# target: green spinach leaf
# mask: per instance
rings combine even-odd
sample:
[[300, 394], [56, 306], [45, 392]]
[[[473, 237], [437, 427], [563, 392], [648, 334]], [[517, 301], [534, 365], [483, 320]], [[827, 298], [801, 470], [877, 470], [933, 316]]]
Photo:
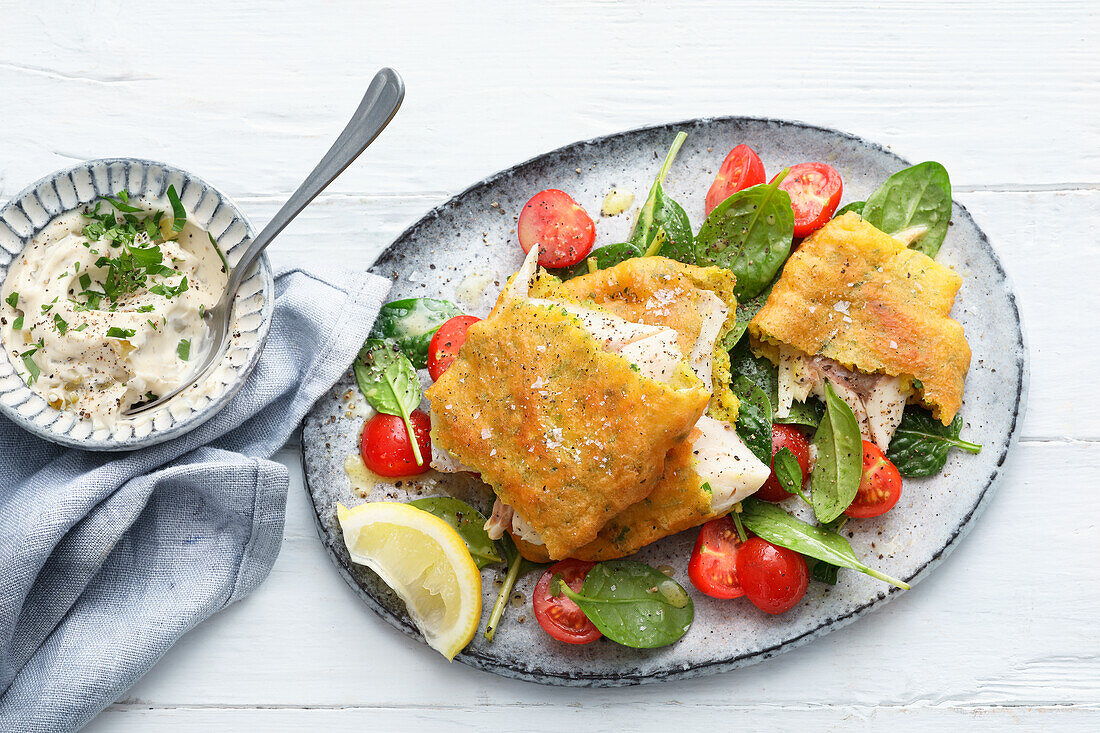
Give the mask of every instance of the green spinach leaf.
[[944, 467], [950, 449], [956, 448], [972, 453], [979, 453], [983, 446], [960, 439], [962, 425], [961, 416], [957, 415], [949, 426], [945, 426], [923, 408], [909, 406], [905, 410], [900, 424], [888, 448], [887, 455], [904, 477], [923, 477], [938, 474]]
[[383, 305], [368, 337], [375, 339], [390, 340], [397, 344], [416, 368], [426, 368], [429, 344], [436, 331], [449, 319], [463, 313], [450, 301], [428, 298], [411, 298], [391, 302]]
[[663, 229], [667, 240], [661, 248], [660, 255], [694, 265], [694, 241], [690, 221], [683, 207], [666, 194], [663, 189], [664, 181], [675, 158], [687, 136], [685, 132], [678, 132], [652, 186], [646, 201], [643, 205], [628, 240], [641, 253], [648, 253], [659, 230]]
[[862, 215], [865, 205], [865, 201], [855, 201], [847, 204], [836, 211], [833, 218], [836, 218], [851, 211]]
[[902, 170], [889, 177], [867, 200], [861, 213], [865, 220], [886, 233], [908, 242], [909, 246], [931, 257], [935, 257], [947, 233], [952, 210], [951, 185], [947, 170], [940, 163], [929, 161]]
[[622, 242], [603, 246], [595, 249], [584, 259], [570, 267], [553, 271], [556, 276], [563, 280], [568, 280], [578, 276], [587, 274], [593, 270], [588, 261], [594, 260], [596, 270], [606, 269], [631, 258], [642, 256], [643, 252], [630, 242]]
[[781, 488], [789, 494], [797, 495], [809, 504], [810, 500], [803, 491], [803, 475], [801, 466], [792, 451], [786, 447], [782, 447], [775, 455], [772, 461], [772, 465]]
[[713, 209], [704, 222], [695, 241], [695, 260], [698, 265], [717, 265], [732, 270], [736, 276], [735, 294], [739, 300], [753, 298], [771, 283], [789, 256], [792, 243], [794, 218], [789, 194], [778, 186], [787, 173], [785, 169], [771, 183], [754, 186], [734, 193]]
[[517, 580], [532, 571], [548, 566], [532, 562], [522, 557], [510, 536], [506, 533], [499, 542], [508, 565], [508, 569], [483, 634], [486, 641], [492, 641]]
[[814, 436], [813, 443], [817, 452], [816, 463], [811, 476], [811, 503], [818, 520], [824, 523], [834, 520], [852, 503], [858, 490], [862, 472], [862, 438], [857, 420], [851, 407], [837, 396], [830, 383], [826, 382], [826, 408], [824, 417]]
[[908, 584], [873, 569], [861, 562], [856, 556], [849, 542], [838, 533], [824, 527], [813, 526], [795, 518], [778, 506], [750, 497], [742, 502], [741, 520], [747, 528], [765, 540], [801, 553], [820, 561], [841, 567], [853, 569], [903, 589], [910, 588]]
[[727, 351], [734, 348], [741, 340], [747, 329], [748, 324], [765, 304], [773, 286], [774, 281], [763, 291], [755, 297], [743, 302], [739, 300], [736, 309], [736, 321], [734, 326], [723, 338], [722, 347]]
[[681, 585], [663, 573], [642, 563], [628, 560], [615, 560], [597, 564], [588, 574], [580, 593], [573, 592], [564, 581], [559, 583], [560, 592], [575, 602], [599, 630], [609, 639], [632, 648], [657, 648], [674, 643], [686, 633], [693, 620], [694, 613], [692, 599]]
[[747, 341], [741, 341], [730, 351], [731, 367], [731, 374], [745, 376], [759, 386], [768, 394], [770, 403], [773, 409], [773, 422], [784, 424], [793, 424], [816, 428], [824, 415], [824, 405], [815, 396], [805, 402], [795, 400], [792, 404], [788, 417], [774, 418], [774, 410], [778, 403], [778, 370], [768, 359], [756, 356], [752, 353]]
[[400, 416], [405, 425], [417, 464], [422, 466], [424, 462], [409, 416], [420, 404], [422, 394], [419, 378], [409, 359], [392, 344], [376, 339], [367, 339], [356, 358], [353, 369], [359, 388], [371, 406], [380, 413]]
[[809, 558], [810, 574], [813, 579], [830, 585], [836, 585], [838, 578], [838, 573], [840, 568], [836, 565], [820, 560]]
[[439, 496], [412, 500], [407, 502], [412, 506], [427, 512], [445, 521], [456, 529], [465, 542], [476, 565], [480, 569], [492, 564], [503, 562], [494, 542], [490, 539], [484, 527], [486, 520], [485, 516], [472, 506], [456, 498], [445, 496]]
[[761, 387], [745, 376], [737, 376], [732, 385], [732, 390], [740, 401], [736, 424], [736, 432], [753, 454], [766, 464], [770, 465], [772, 454], [772, 408], [769, 396]]

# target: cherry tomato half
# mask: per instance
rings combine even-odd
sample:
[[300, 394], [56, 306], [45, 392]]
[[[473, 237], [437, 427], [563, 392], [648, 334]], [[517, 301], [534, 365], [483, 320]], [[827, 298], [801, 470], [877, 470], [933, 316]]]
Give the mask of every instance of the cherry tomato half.
[[559, 574], [573, 592], [579, 592], [589, 571], [594, 567], [595, 563], [572, 559], [568, 559], [554, 564], [541, 576], [534, 589], [533, 602], [534, 613], [538, 622], [547, 633], [557, 640], [572, 644], [588, 644], [598, 639], [603, 635], [586, 616], [576, 603], [562, 594], [558, 594], [558, 588], [550, 588], [552, 579]]
[[794, 237], [801, 238], [807, 236], [830, 220], [838, 205], [842, 195], [843, 187], [842, 179], [837, 171], [829, 165], [817, 162], [799, 164], [791, 167], [788, 174], [778, 186], [789, 193], [794, 214]]
[[519, 241], [525, 253], [537, 244], [540, 248], [538, 262], [542, 267], [551, 268], [570, 267], [586, 257], [592, 249], [596, 234], [594, 222], [587, 212], [566, 193], [556, 189], [547, 189], [536, 194], [526, 203], [519, 216], [517, 230]]
[[902, 480], [897, 468], [873, 442], [863, 441], [863, 467], [861, 481], [855, 498], [852, 503], [845, 511], [846, 516], [856, 518], [867, 518], [879, 516], [887, 512], [895, 506], [901, 496]]
[[782, 448], [786, 447], [794, 454], [802, 470], [803, 476], [803, 485], [807, 481], [810, 471], [810, 459], [809, 442], [802, 432], [793, 426], [782, 424], [774, 424], [772, 431], [772, 471], [767, 480], [754, 495], [757, 498], [771, 502], [783, 501], [791, 496], [779, 484], [774, 468], [774, 456]]
[[740, 144], [732, 149], [723, 162], [707, 194], [705, 202], [705, 211], [707, 215], [720, 203], [736, 192], [765, 182], [765, 168], [757, 154], [748, 145]]
[[409, 415], [423, 461], [422, 465], [417, 465], [405, 424], [399, 416], [378, 413], [367, 421], [362, 433], [360, 450], [363, 461], [367, 468], [377, 474], [389, 477], [400, 477], [417, 475], [429, 471], [432, 452], [430, 434], [430, 419], [423, 411], [415, 410]]
[[809, 575], [807, 563], [800, 553], [773, 544], [758, 537], [752, 537], [740, 547], [736, 557], [736, 571], [746, 596], [755, 606], [770, 614], [781, 614], [793, 608], [805, 594], [808, 584]]
[[474, 316], [463, 315], [453, 317], [444, 323], [433, 336], [429, 344], [427, 367], [433, 381], [437, 380], [451, 365], [457, 357], [460, 348], [464, 344], [469, 327], [481, 319]]
[[690, 580], [696, 588], [708, 596], [725, 599], [737, 598], [745, 594], [738, 580], [735, 565], [735, 559], [741, 543], [733, 519], [727, 516], [709, 521], [702, 526], [689, 562], [688, 569]]

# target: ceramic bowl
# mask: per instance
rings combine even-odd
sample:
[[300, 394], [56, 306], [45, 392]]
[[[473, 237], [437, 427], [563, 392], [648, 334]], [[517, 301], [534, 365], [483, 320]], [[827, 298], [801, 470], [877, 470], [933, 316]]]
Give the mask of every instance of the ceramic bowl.
[[[56, 443], [87, 450], [106, 451], [132, 450], [160, 443], [192, 430], [219, 412], [240, 389], [257, 362], [270, 327], [274, 296], [274, 283], [269, 261], [264, 257], [244, 283], [234, 303], [233, 338], [218, 367], [203, 382], [157, 409], [120, 421], [112, 428], [96, 428], [90, 420], [79, 418], [74, 412], [50, 407], [42, 397], [29, 389], [17, 372], [9, 349], [7, 358], [0, 359], [0, 413], [33, 434]], [[126, 188], [131, 196], [160, 203], [170, 210], [165, 192], [173, 184], [191, 220], [199, 224], [215, 238], [232, 267], [254, 235], [253, 227], [242, 211], [225, 194], [197, 176], [164, 163], [130, 158], [114, 158], [88, 161], [47, 176], [20, 192], [0, 210], [0, 280], [5, 279], [11, 262], [54, 218]]]

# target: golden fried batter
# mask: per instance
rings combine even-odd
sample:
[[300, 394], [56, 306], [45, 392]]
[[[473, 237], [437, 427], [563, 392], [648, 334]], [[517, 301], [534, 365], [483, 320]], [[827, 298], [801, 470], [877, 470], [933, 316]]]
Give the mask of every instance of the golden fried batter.
[[[612, 313], [630, 321], [673, 328], [679, 335], [679, 347], [683, 354], [690, 354], [699, 336], [704, 320], [700, 306], [701, 291], [709, 291], [718, 296], [728, 311], [718, 335], [718, 343], [736, 323], [735, 275], [727, 269], [716, 267], [704, 268], [657, 256], [628, 259], [614, 266], [569, 280], [561, 286], [565, 293], [580, 301], [591, 301]], [[738, 403], [730, 388], [730, 363], [727, 351], [719, 345], [712, 350], [712, 400], [709, 411], [712, 416], [732, 423], [736, 418]]]
[[593, 540], [608, 520], [652, 493], [665, 467], [665, 455], [685, 438], [706, 408], [710, 394], [690, 375], [683, 377], [678, 388], [641, 375], [624, 357], [604, 351], [574, 316], [560, 308], [502, 296], [490, 317], [473, 325], [455, 362], [426, 393], [434, 413], [432, 441], [480, 475], [542, 538], [548, 558], [561, 559]]
[[960, 324], [948, 316], [962, 280], [958, 274], [921, 253], [911, 249], [864, 221], [858, 214], [848, 213], [827, 224], [803, 242], [787, 262], [766, 303], [751, 322], [748, 329], [755, 346], [787, 344], [809, 355], [823, 355], [859, 372], [916, 378], [919, 397], [945, 425], [950, 423], [961, 405], [964, 379], [972, 356]]

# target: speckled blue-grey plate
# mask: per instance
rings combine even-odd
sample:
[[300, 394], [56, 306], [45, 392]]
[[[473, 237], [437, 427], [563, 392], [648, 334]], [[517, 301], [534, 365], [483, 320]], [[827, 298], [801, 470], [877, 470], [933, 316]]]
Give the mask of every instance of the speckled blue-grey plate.
[[[728, 149], [745, 142], [759, 153], [770, 175], [786, 164], [815, 160], [827, 161], [841, 173], [845, 184], [844, 201], [861, 200], [908, 162], [877, 145], [844, 133], [797, 123], [747, 118], [721, 118], [650, 127], [574, 144], [493, 175], [430, 212], [401, 235], [380, 257], [371, 270], [395, 280], [392, 297], [429, 296], [453, 299], [472, 314], [485, 316], [506, 278], [523, 259], [514, 231], [517, 214], [531, 194], [550, 187], [566, 190], [597, 219], [597, 245], [623, 241], [677, 130], [690, 134], [667, 179], [665, 190], [683, 205], [698, 230], [706, 193]], [[891, 575], [917, 583], [935, 567], [963, 537], [990, 498], [1021, 421], [1027, 389], [1027, 359], [1016, 301], [992, 246], [966, 210], [956, 202], [951, 227], [938, 259], [965, 277], [952, 314], [963, 324], [975, 356], [967, 379], [962, 413], [965, 436], [985, 445], [979, 456], [953, 452], [941, 476], [906, 480], [901, 501], [890, 514], [854, 525], [851, 540], [857, 554]], [[758, 662], [843, 626], [902, 592], [859, 573], [843, 571], [835, 588], [813, 582], [800, 606], [780, 617], [767, 616], [745, 601], [718, 601], [693, 591], [685, 570], [696, 532], [688, 531], [646, 547], [636, 559], [675, 568], [675, 577], [692, 592], [696, 612], [693, 626], [678, 644], [655, 650], [632, 650], [604, 640], [580, 648], [559, 643], [540, 630], [531, 613], [529, 597], [536, 578], [528, 575], [516, 588], [523, 601], [510, 606], [493, 643], [479, 635], [457, 660], [504, 676], [557, 685], [616, 686], [710, 674]], [[305, 421], [303, 440], [305, 468], [323, 542], [347, 581], [382, 618], [414, 639], [421, 639], [400, 602], [371, 571], [350, 563], [336, 518], [336, 505], [453, 493], [487, 509], [492, 499], [469, 477], [430, 473], [419, 480], [377, 484], [363, 492], [354, 491], [344, 469], [345, 457], [356, 452], [363, 420], [350, 374], [317, 404]], [[599, 217], [602, 199], [613, 186], [634, 192], [634, 204], [625, 214]], [[486, 616], [496, 594], [503, 568], [483, 570]]]

